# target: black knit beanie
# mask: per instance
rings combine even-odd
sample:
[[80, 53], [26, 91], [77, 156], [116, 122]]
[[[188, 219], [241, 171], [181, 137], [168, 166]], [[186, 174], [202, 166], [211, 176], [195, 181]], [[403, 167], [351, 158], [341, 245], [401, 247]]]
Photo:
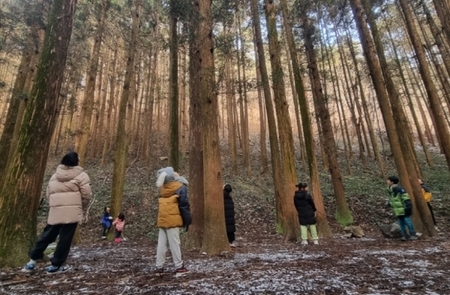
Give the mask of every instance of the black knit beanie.
[[69, 152], [62, 158], [61, 163], [63, 165], [72, 167], [74, 166], [78, 166], [79, 161], [78, 154], [75, 152]]

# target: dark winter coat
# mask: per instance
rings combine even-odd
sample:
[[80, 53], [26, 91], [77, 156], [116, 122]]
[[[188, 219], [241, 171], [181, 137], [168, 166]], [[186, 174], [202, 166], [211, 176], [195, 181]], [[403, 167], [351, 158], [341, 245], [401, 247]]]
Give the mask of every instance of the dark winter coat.
[[301, 191], [299, 190], [295, 192], [294, 199], [294, 203], [297, 211], [300, 224], [301, 225], [309, 225], [316, 224], [316, 220], [315, 215], [316, 208], [312, 199], [312, 196], [306, 191]]
[[224, 190], [224, 205], [225, 215], [226, 229], [228, 233], [234, 232], [236, 231], [235, 222], [234, 202], [230, 194], [231, 193], [226, 190]]
[[112, 217], [110, 215], [107, 211], [105, 211], [102, 216], [101, 223], [101, 224], [107, 228], [110, 228], [111, 226], [111, 221]]

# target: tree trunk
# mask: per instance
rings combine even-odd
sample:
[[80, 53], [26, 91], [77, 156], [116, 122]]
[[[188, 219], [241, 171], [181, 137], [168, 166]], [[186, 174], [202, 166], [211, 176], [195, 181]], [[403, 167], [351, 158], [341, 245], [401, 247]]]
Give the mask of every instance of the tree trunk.
[[442, 29], [446, 37], [447, 41], [447, 43], [450, 43], [450, 6], [448, 2], [448, 0], [433, 0], [433, 2], [435, 6], [438, 17], [441, 23]]
[[190, 186], [189, 195], [192, 220], [192, 224], [189, 229], [186, 247], [189, 249], [200, 249], [202, 245], [202, 241], [204, 230], [204, 186], [203, 156], [202, 125], [202, 103], [199, 85], [200, 83], [200, 47], [203, 46], [199, 36], [199, 16], [197, 0], [189, 0], [193, 11], [190, 18], [189, 63], [189, 94], [190, 98], [189, 119], [189, 178]]
[[42, 188], [43, 179], [48, 156], [49, 146], [56, 123], [61, 87], [64, 75], [65, 64], [72, 30], [72, 24], [77, 0], [54, 0], [47, 25], [47, 30], [34, 85], [31, 91], [24, 118], [28, 124], [21, 126], [17, 149], [7, 168], [3, 184], [1, 188], [0, 211], [0, 265], [4, 267], [8, 266], [15, 267], [21, 265], [27, 258], [28, 249], [32, 246], [36, 236], [37, 214]]
[[[400, 112], [404, 111], [397, 104], [398, 95], [393, 91], [392, 82], [382, 50], [381, 44], [379, 41], [376, 27], [371, 24], [372, 33], [374, 34], [375, 41], [371, 38], [365, 18], [365, 12], [362, 4], [360, 0], [352, 0], [351, 3], [364, 51], [371, 75], [385, 123], [386, 129], [400, 178], [405, 189], [409, 192], [414, 205], [419, 204], [420, 218], [425, 216], [423, 205], [426, 205], [422, 197], [418, 188], [417, 175], [414, 167], [411, 166], [411, 162], [405, 164], [404, 156], [413, 157], [410, 153], [410, 143], [406, 134], [410, 129], [405, 129], [404, 125], [397, 122], [405, 119], [404, 115]], [[419, 219], [413, 217], [418, 229], [422, 226]], [[400, 146], [400, 140], [405, 143]], [[390, 104], [393, 110], [388, 109]], [[401, 130], [402, 135], [397, 132]], [[367, 17], [371, 18], [370, 13]], [[376, 52], [378, 52], [378, 61]], [[395, 114], [395, 121], [393, 112]]]
[[199, 0], [198, 5], [200, 20], [198, 24], [198, 36], [202, 45], [199, 49], [200, 67], [198, 85], [200, 97], [202, 120], [196, 123], [202, 124], [203, 132], [202, 136], [203, 146], [203, 167], [204, 207], [204, 227], [201, 250], [209, 254], [218, 254], [225, 250], [229, 250], [229, 245], [226, 234], [223, 197], [223, 185], [221, 165], [218, 124], [218, 103], [215, 87], [214, 50], [213, 35], [212, 31], [213, 27], [213, 21], [211, 13], [212, 0]]
[[[432, 167], [432, 159], [427, 147], [420, 123], [416, 114], [411, 96], [410, 89], [407, 84], [406, 78], [404, 74], [400, 60], [400, 56], [398, 55], [398, 51], [394, 43], [394, 40], [391, 33], [389, 27], [386, 27], [387, 32], [392, 45], [392, 49], [394, 53], [395, 57], [395, 62], [397, 66], [404, 88], [408, 101], [408, 105], [415, 124], [419, 139], [421, 144], [428, 164]], [[425, 119], [423, 123], [426, 123]], [[412, 88], [416, 89], [414, 86]]]
[[0, 155], [5, 155], [0, 158], [0, 188], [3, 181], [4, 175], [8, 162], [11, 158], [17, 147], [17, 142], [27, 101], [29, 98], [31, 87], [31, 82], [35, 76], [35, 71], [39, 60], [45, 32], [45, 27], [44, 23], [48, 9], [48, 0], [43, 1], [33, 4], [27, 1], [25, 4], [24, 10], [31, 16], [25, 20], [28, 27], [28, 33], [23, 50], [23, 52], [14, 84], [7, 113], [0, 140]]
[[399, 0], [405, 19], [407, 30], [415, 51], [419, 64], [419, 70], [423, 80], [427, 92], [431, 110], [436, 121], [437, 125], [436, 131], [439, 137], [441, 144], [441, 148], [445, 156], [449, 170], [450, 168], [450, 135], [447, 123], [444, 117], [443, 111], [440, 105], [440, 100], [437, 94], [436, 87], [431, 79], [429, 67], [425, 57], [425, 53], [417, 33], [417, 30], [414, 24], [412, 12], [407, 0]]
[[337, 159], [336, 145], [333, 132], [329, 111], [327, 107], [325, 99], [322, 92], [322, 88], [316, 60], [313, 42], [314, 34], [314, 27], [309, 21], [307, 17], [306, 10], [303, 13], [303, 24], [305, 44], [306, 53], [308, 60], [308, 66], [310, 71], [310, 75], [312, 79], [311, 83], [313, 94], [315, 108], [321, 121], [322, 132], [324, 137], [324, 146], [328, 161], [336, 200], [336, 219], [339, 224], [346, 226], [353, 223], [353, 217], [347, 203], [342, 177]]
[[[110, 207], [112, 216], [115, 217], [121, 212], [123, 196], [123, 192], [125, 181], [125, 175], [128, 157], [129, 141], [129, 130], [127, 130], [127, 120], [130, 120], [131, 113], [128, 113], [127, 107], [133, 87], [135, 71], [135, 62], [136, 52], [138, 47], [141, 15], [143, 0], [134, 0], [135, 9], [132, 11], [131, 36], [128, 51], [127, 61], [123, 89], [120, 100], [117, 133], [115, 144], [114, 165], [112, 182]], [[108, 234], [109, 239], [112, 239], [113, 231]]]
[[90, 136], [90, 130], [92, 118], [94, 102], [94, 96], [100, 53], [101, 46], [105, 23], [105, 19], [108, 6], [107, 0], [102, 0], [102, 5], [101, 12], [98, 17], [97, 24], [97, 30], [95, 34], [92, 55], [86, 79], [86, 85], [82, 107], [80, 128], [77, 135], [75, 149], [79, 156], [81, 166], [85, 164], [88, 141]]
[[264, 102], [262, 98], [263, 93], [263, 89], [261, 80], [260, 65], [258, 54], [257, 42], [256, 41], [255, 27], [253, 25], [253, 35], [255, 59], [256, 77], [256, 81], [257, 85], [256, 85], [258, 97], [258, 107], [260, 120], [260, 140], [261, 158], [262, 174], [268, 173], [268, 161], [267, 154], [266, 133], [266, 127], [267, 123], [266, 116], [264, 109]]
[[284, 193], [279, 200], [278, 215], [278, 225], [283, 233], [285, 241], [297, 239], [299, 232], [297, 212], [294, 205], [292, 207], [292, 201], [295, 191], [295, 185], [297, 181], [292, 131], [287, 101], [285, 92], [284, 75], [281, 63], [280, 53], [281, 53], [278, 37], [276, 22], [275, 7], [272, 0], [265, 0], [265, 10], [269, 43], [269, 50], [272, 72], [272, 76], [275, 106], [277, 117], [277, 122], [281, 154], [281, 164], [283, 179], [283, 184], [285, 188]]
[[285, 29], [292, 67], [294, 75], [294, 79], [297, 98], [293, 97], [295, 101], [297, 99], [300, 106], [301, 117], [303, 128], [303, 134], [305, 141], [306, 151], [308, 162], [309, 173], [311, 181], [310, 188], [311, 186], [312, 193], [317, 211], [317, 218], [318, 234], [323, 237], [327, 237], [331, 236], [331, 230], [328, 224], [320, 185], [320, 181], [315, 152], [314, 140], [311, 128], [311, 121], [310, 121], [308, 104], [306, 98], [302, 76], [301, 74], [294, 41], [291, 24], [288, 20], [288, 10], [285, 0], [281, 0], [280, 2], [283, 15], [283, 22]]
[[[349, 47], [353, 62], [355, 66], [356, 73], [356, 77], [360, 92], [361, 101], [364, 114], [365, 122], [366, 122], [370, 137], [375, 158], [380, 168], [380, 173], [382, 178], [385, 179], [386, 177], [384, 167], [378, 146], [377, 140], [375, 136], [374, 129], [372, 124], [372, 120], [370, 118], [365, 94], [363, 90], [363, 85], [361, 77], [361, 74], [359, 69], [355, 51], [352, 44], [349, 33], [348, 31], [348, 47]], [[369, 147], [367, 144], [367, 150], [370, 151]]]
[[251, 0], [250, 4], [251, 8], [252, 18], [254, 28], [258, 59], [259, 68], [261, 76], [261, 81], [264, 93], [264, 99], [266, 107], [266, 112], [268, 124], [269, 141], [270, 145], [272, 169], [272, 173], [274, 185], [277, 217], [277, 223], [281, 224], [279, 215], [281, 203], [284, 202], [285, 195], [285, 186], [284, 186], [281, 167], [280, 152], [277, 134], [276, 121], [274, 112], [267, 68], [265, 59], [263, 42], [261, 30], [261, 25], [259, 17], [258, 4], [257, 0]]
[[176, 7], [178, 0], [170, 0], [170, 40], [169, 45], [170, 49], [169, 78], [169, 103], [170, 107], [169, 116], [169, 166], [173, 167], [175, 171], [178, 171], [179, 165], [179, 116], [178, 112], [179, 102], [178, 93], [179, 95], [178, 78], [178, 43], [177, 22]]
[[238, 48], [238, 74], [240, 73], [239, 69], [240, 67], [239, 65], [242, 65], [242, 78], [243, 79], [239, 78], [239, 84], [241, 103], [241, 122], [242, 144], [242, 150], [243, 154], [244, 166], [246, 170], [248, 177], [251, 173], [251, 166], [249, 130], [248, 113], [247, 85], [246, 76], [245, 44], [241, 29], [240, 13], [238, 10], [237, 15], [237, 24], [238, 34], [237, 39], [240, 43], [240, 48]]

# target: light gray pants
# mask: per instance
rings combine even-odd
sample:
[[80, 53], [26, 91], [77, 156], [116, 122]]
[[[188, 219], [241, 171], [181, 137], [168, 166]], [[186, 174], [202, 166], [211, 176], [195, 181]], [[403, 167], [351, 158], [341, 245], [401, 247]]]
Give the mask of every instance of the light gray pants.
[[169, 247], [172, 255], [173, 261], [175, 268], [179, 268], [183, 266], [183, 262], [181, 258], [180, 242], [180, 238], [179, 234], [180, 228], [176, 228], [163, 229], [161, 228], [159, 229], [158, 244], [157, 248], [156, 267], [159, 268], [163, 268], [165, 263], [167, 249], [169, 245]]

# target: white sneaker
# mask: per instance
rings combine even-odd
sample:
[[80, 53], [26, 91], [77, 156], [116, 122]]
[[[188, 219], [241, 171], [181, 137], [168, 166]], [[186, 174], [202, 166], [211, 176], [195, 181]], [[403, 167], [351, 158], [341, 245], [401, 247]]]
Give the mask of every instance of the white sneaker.
[[230, 243], [230, 247], [235, 248], [236, 246], [237, 245], [233, 242], [234, 243]]
[[318, 240], [314, 240], [313, 243], [313, 244], [318, 245], [319, 244]]
[[304, 240], [301, 242], [301, 245], [308, 245], [308, 241]]

